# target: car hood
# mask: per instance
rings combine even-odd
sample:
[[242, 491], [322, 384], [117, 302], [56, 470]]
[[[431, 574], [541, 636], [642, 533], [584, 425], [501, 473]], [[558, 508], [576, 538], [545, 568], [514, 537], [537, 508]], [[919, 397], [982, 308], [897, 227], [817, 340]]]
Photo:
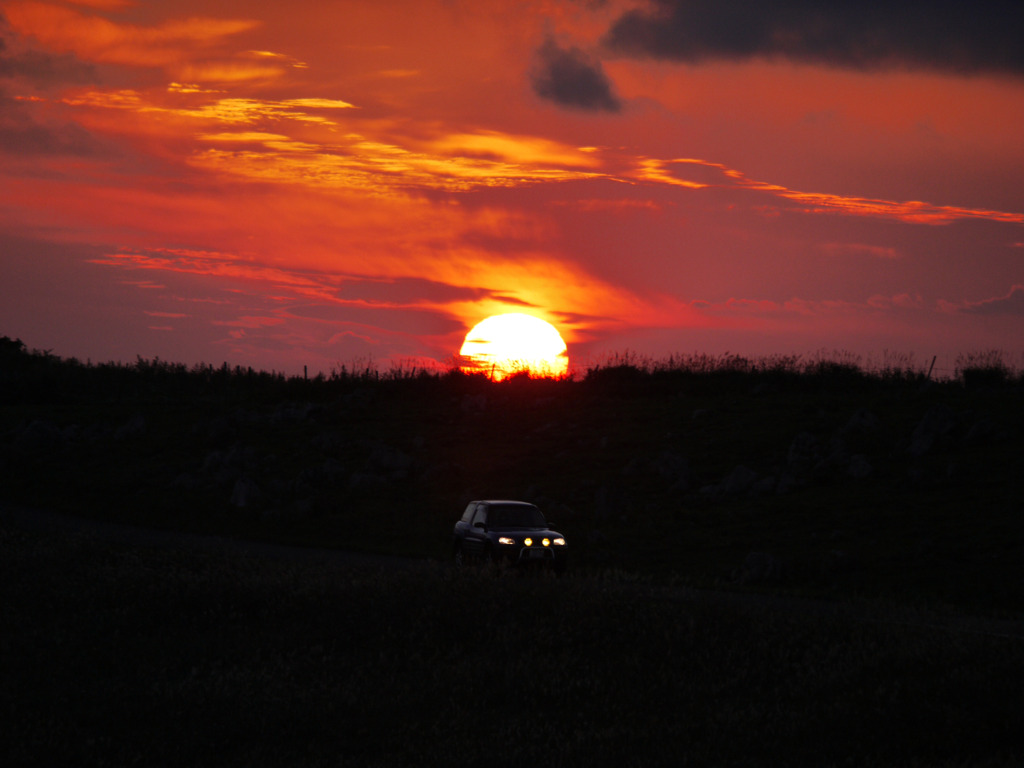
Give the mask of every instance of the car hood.
[[488, 528], [488, 532], [509, 536], [521, 537], [550, 537], [548, 538], [560, 537], [564, 538], [562, 534], [549, 528], [532, 528], [510, 527], [496, 527], [494, 528]]

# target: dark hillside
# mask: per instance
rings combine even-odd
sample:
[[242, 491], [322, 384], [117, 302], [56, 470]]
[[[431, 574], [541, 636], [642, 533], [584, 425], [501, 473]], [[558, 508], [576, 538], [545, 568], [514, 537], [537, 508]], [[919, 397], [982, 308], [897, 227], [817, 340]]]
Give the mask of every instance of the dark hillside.
[[7, 765], [18, 766], [330, 766], [650, 766], [911, 767], [1019, 766], [1024, 755], [1019, 734], [1024, 646], [1021, 622], [961, 622], [913, 609], [703, 592], [615, 571], [559, 578], [504, 578], [427, 563], [405, 569], [349, 565], [344, 560], [262, 557], [200, 548], [108, 543], [84, 537], [11, 530], [0, 524], [0, 598], [4, 607], [5, 686], [0, 687], [0, 737]]
[[152, 526], [236, 534], [313, 545], [446, 558], [451, 524], [468, 500], [487, 496], [536, 501], [568, 536], [575, 567], [649, 571], [696, 584], [945, 602], [998, 611], [1017, 611], [1024, 602], [1024, 489], [1019, 470], [1024, 411], [1020, 376], [1000, 365], [966, 368], [955, 380], [936, 382], [913, 370], [866, 374], [848, 363], [700, 359], [654, 365], [631, 362], [600, 367], [572, 380], [535, 380], [522, 376], [498, 383], [453, 372], [347, 370], [310, 380], [238, 368], [182, 365], [140, 359], [133, 365], [89, 365], [28, 350], [6, 337], [0, 345], [0, 501]]

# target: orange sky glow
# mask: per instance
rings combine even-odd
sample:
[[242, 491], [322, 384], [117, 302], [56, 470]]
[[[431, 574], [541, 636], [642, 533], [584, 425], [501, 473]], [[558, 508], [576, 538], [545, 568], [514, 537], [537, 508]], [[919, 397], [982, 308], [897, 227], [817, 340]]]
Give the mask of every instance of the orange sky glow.
[[898, 353], [951, 372], [957, 354], [997, 349], [1024, 365], [1024, 60], [1016, 50], [1024, 13], [981, 1], [971, 17], [917, 28], [910, 0], [873, 4], [852, 16], [835, 4], [834, 31], [821, 41], [801, 20], [810, 0], [783, 0], [771, 15], [748, 1], [751, 39], [701, 31], [718, 23], [712, 0], [533, 0], [515, 5], [491, 0], [353, 0], [260, 4], [231, 0], [0, 0], [0, 333], [61, 355], [97, 361], [147, 358], [326, 373], [352, 362], [451, 367], [468, 330], [490, 315], [524, 312], [556, 325], [580, 368], [626, 350], [656, 358], [678, 353], [811, 354], [841, 349], [870, 361]]

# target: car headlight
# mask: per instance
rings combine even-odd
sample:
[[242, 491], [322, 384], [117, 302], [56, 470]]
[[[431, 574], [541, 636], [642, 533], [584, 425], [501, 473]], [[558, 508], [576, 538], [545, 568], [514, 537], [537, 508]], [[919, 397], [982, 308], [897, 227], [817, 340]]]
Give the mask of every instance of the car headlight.
[[544, 538], [542, 541], [543, 546], [546, 547], [550, 546], [551, 542], [549, 538]]
[[514, 545], [516, 540], [510, 537], [502, 536], [498, 538], [498, 543], [502, 545]]
[[529, 547], [532, 546], [533, 542], [532, 538], [526, 538], [524, 541], [525, 546]]
[[561, 537], [557, 537], [555, 538], [554, 538], [552, 543], [557, 546], [565, 546], [565, 539]]

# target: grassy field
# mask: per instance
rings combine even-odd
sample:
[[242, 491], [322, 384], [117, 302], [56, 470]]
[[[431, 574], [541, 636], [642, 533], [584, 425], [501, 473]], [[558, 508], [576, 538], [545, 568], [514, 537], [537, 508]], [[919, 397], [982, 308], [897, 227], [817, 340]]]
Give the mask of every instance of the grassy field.
[[142, 525], [438, 559], [448, 558], [451, 526], [469, 499], [513, 497], [537, 502], [568, 538], [574, 567], [646, 572], [696, 585], [953, 605], [973, 611], [1019, 614], [1024, 603], [1024, 492], [1019, 447], [1024, 439], [1024, 400], [1020, 374], [986, 357], [984, 368], [964, 366], [954, 380], [935, 382], [911, 368], [864, 373], [848, 362], [690, 358], [661, 365], [629, 358], [565, 381], [516, 378], [495, 384], [482, 377], [412, 371], [343, 371], [309, 380], [241, 369], [184, 366], [142, 359], [131, 365], [87, 365], [25, 350], [17, 341], [0, 344], [0, 470], [4, 472], [3, 501]]
[[619, 572], [550, 578], [458, 571], [435, 564], [404, 570], [354, 568], [324, 562], [138, 546], [0, 528], [0, 592], [5, 616], [1, 639], [5, 663], [0, 720], [5, 765], [288, 766], [348, 765], [775, 766], [1017, 766], [1024, 757], [1018, 725], [1024, 701], [1024, 638], [881, 604], [791, 602], [718, 596]]
[[[413, 558], [408, 569], [361, 567], [299, 556], [267, 557], [178, 546], [153, 547], [0, 524], [3, 672], [0, 721], [5, 765], [551, 765], [1011, 766], [1024, 760], [1018, 728], [1024, 695], [1024, 519], [1019, 465], [1024, 413], [1020, 374], [990, 360], [939, 383], [911, 369], [862, 372], [848, 362], [693, 358], [660, 365], [628, 358], [561, 382], [516, 377], [498, 384], [457, 373], [346, 371], [309, 380], [247, 370], [138, 361], [131, 365], [89, 365], [29, 351], [5, 338], [0, 345], [0, 502], [158, 529], [227, 535], [320, 548], [398, 554]], [[448, 566], [450, 528], [467, 500], [507, 496], [537, 502], [568, 538], [573, 566], [562, 580], [456, 570]]]

